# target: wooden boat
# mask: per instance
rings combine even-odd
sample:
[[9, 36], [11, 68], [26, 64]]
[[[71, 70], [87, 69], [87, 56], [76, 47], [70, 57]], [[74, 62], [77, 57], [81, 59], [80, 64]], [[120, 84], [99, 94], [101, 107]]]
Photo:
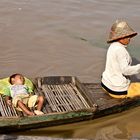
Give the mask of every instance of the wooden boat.
[[136, 106], [140, 105], [140, 98], [128, 99], [115, 99], [104, 93], [100, 85], [101, 84], [93, 83], [80, 83], [80, 82], [76, 77], [66, 76], [54, 76], [50, 77], [43, 77], [37, 78], [34, 80], [35, 90], [35, 94], [42, 95], [45, 97], [45, 101], [43, 109], [44, 115], [36, 116], [27, 116], [21, 112], [17, 111], [14, 107], [10, 107], [6, 104], [4, 99], [2, 95], [0, 97], [0, 133], [7, 133], [15, 131], [19, 131], [23, 130], [32, 129], [51, 126], [80, 121], [91, 119], [94, 119], [103, 116], [119, 112]]

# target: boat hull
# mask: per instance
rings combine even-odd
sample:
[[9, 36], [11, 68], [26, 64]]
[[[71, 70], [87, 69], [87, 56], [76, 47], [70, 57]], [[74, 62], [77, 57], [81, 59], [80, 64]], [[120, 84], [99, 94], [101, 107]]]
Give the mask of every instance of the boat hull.
[[45, 115], [39, 116], [23, 117], [19, 117], [11, 118], [13, 117], [7, 118], [1, 118], [0, 121], [0, 133], [12, 133], [10, 132], [25, 130], [39, 128], [53, 126], [57, 125], [71, 123], [86, 120], [92, 119], [93, 115], [93, 113], [92, 112], [82, 111], [73, 112], [58, 114]]
[[[52, 92], [47, 89], [47, 93], [45, 89], [43, 90], [44, 94], [47, 94], [47, 97], [50, 98], [50, 102], [43, 107], [43, 108], [48, 111], [43, 115], [37, 116], [26, 116], [22, 115], [22, 117], [16, 113], [14, 112], [16, 112], [13, 107], [12, 112], [5, 102], [1, 96], [0, 101], [1, 104], [0, 109], [1, 113], [0, 122], [0, 133], [11, 133], [11, 132], [24, 130], [40, 128], [44, 127], [48, 127], [56, 125], [71, 123], [87, 120], [94, 119], [104, 116], [116, 113], [133, 108], [140, 105], [140, 97], [135, 98], [131, 99], [115, 99], [111, 97], [103, 91], [99, 83], [80, 83], [78, 79], [77, 78], [69, 77], [60, 77], [56, 76], [58, 77], [51, 77], [47, 78], [47, 77], [43, 78], [42, 83], [37, 83], [35, 82], [37, 88], [36, 93], [38, 93], [42, 86], [41, 84], [47, 84], [49, 88], [51, 87]], [[52, 102], [52, 97], [54, 98], [58, 97], [59, 96], [59, 99], [63, 102], [55, 102], [55, 100]], [[65, 89], [62, 84], [71, 84], [72, 82], [73, 86], [72, 84], [73, 89], [69, 88], [65, 85]], [[73, 110], [71, 111], [67, 110], [63, 112], [64, 111], [60, 109], [70, 109], [73, 107], [78, 110]], [[64, 101], [68, 101], [67, 98], [72, 99], [66, 104], [64, 104]], [[18, 115], [14, 116], [6, 116], [7, 114], [10, 115], [14, 113]], [[70, 97], [71, 92], [73, 93], [72, 94], [75, 98]], [[54, 109], [53, 105], [56, 105], [56, 110], [52, 110]], [[51, 93], [49, 94], [54, 94], [53, 96], [48, 95], [49, 91]], [[60, 90], [61, 88], [61, 92], [56, 90], [59, 87]], [[81, 105], [79, 110], [78, 105]], [[50, 110], [47, 110], [48, 106]], [[78, 101], [77, 104], [74, 102]], [[58, 93], [63, 95], [59, 95], [58, 95]], [[7, 112], [10, 110], [11, 112]], [[49, 106], [49, 104], [50, 103], [51, 105]], [[74, 99], [77, 98], [77, 100]], [[70, 91], [69, 93], [67, 92]], [[60, 112], [58, 111], [61, 110]]]

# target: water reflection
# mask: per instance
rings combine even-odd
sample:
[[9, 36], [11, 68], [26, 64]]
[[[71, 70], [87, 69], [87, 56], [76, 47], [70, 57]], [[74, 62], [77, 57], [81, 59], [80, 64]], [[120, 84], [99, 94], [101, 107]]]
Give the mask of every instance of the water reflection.
[[100, 129], [97, 133], [95, 137], [95, 140], [128, 140], [128, 138], [124, 138], [122, 137], [126, 137], [128, 136], [123, 136], [123, 132], [115, 125], [107, 127], [105, 127]]
[[28, 131], [20, 133], [16, 133], [16, 135], [31, 135], [48, 136], [56, 138], [83, 138], [87, 139], [104, 140], [126, 140], [131, 139], [129, 140], [136, 138], [140, 138], [140, 122], [136, 120], [139, 120], [139, 113], [140, 107], [137, 107], [137, 108], [127, 111], [113, 115], [108, 116], [101, 118], [89, 121], [82, 122], [64, 125], [51, 127], [33, 130]]

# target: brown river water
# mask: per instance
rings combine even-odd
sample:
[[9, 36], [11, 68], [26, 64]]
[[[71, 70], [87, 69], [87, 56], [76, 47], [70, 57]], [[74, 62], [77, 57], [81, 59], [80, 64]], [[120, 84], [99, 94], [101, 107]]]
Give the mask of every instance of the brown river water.
[[[108, 47], [107, 40], [110, 28], [113, 22], [117, 19], [124, 19], [138, 32], [140, 32], [140, 0], [0, 0], [0, 73], [0, 77], [6, 77], [14, 73], [21, 73], [28, 77], [64, 75], [71, 75], [76, 76], [83, 82], [99, 82], [100, 80], [101, 74], [104, 69], [106, 51]], [[117, 114], [90, 121], [71, 124], [23, 132], [22, 135], [34, 135], [67, 138], [85, 138], [101, 140], [117, 140], [140, 139], [140, 107]], [[130, 44], [129, 50], [132, 56], [138, 61], [140, 60], [140, 40], [140, 35], [134, 38]]]

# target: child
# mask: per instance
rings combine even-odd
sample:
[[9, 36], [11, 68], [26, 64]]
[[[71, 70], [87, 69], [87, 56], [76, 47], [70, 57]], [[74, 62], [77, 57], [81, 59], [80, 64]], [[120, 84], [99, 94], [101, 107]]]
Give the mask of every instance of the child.
[[[6, 97], [6, 101], [8, 105], [12, 105], [13, 102], [14, 107], [15, 107], [20, 110], [21, 110], [28, 115], [30, 115], [31, 116], [37, 114], [35, 115], [40, 115], [44, 114], [41, 110], [43, 105], [44, 99], [42, 96], [32, 95], [29, 93], [31, 92], [28, 87], [24, 84], [25, 82], [24, 76], [20, 74], [14, 74], [10, 76], [9, 81], [11, 85], [8, 87], [9, 92], [5, 93]], [[34, 112], [32, 112], [28, 109], [35, 106], [37, 103], [37, 110], [34, 110]], [[11, 102], [11, 98], [12, 96], [12, 100]]]
[[140, 96], [140, 83], [136, 82], [137, 83], [131, 83], [130, 76], [136, 74], [140, 73], [140, 64], [139, 64], [132, 66], [132, 60], [130, 55], [127, 49], [127, 46], [130, 42], [131, 38], [137, 35], [137, 34], [127, 23], [127, 22], [121, 20], [117, 20], [112, 26], [110, 33], [110, 37], [109, 38], [108, 43], [111, 43], [109, 48], [107, 52], [106, 63], [105, 71], [103, 72], [102, 77], [101, 84], [104, 90], [105, 89], [109, 95], [115, 98], [125, 98], [129, 97], [132, 98], [138, 96]]

